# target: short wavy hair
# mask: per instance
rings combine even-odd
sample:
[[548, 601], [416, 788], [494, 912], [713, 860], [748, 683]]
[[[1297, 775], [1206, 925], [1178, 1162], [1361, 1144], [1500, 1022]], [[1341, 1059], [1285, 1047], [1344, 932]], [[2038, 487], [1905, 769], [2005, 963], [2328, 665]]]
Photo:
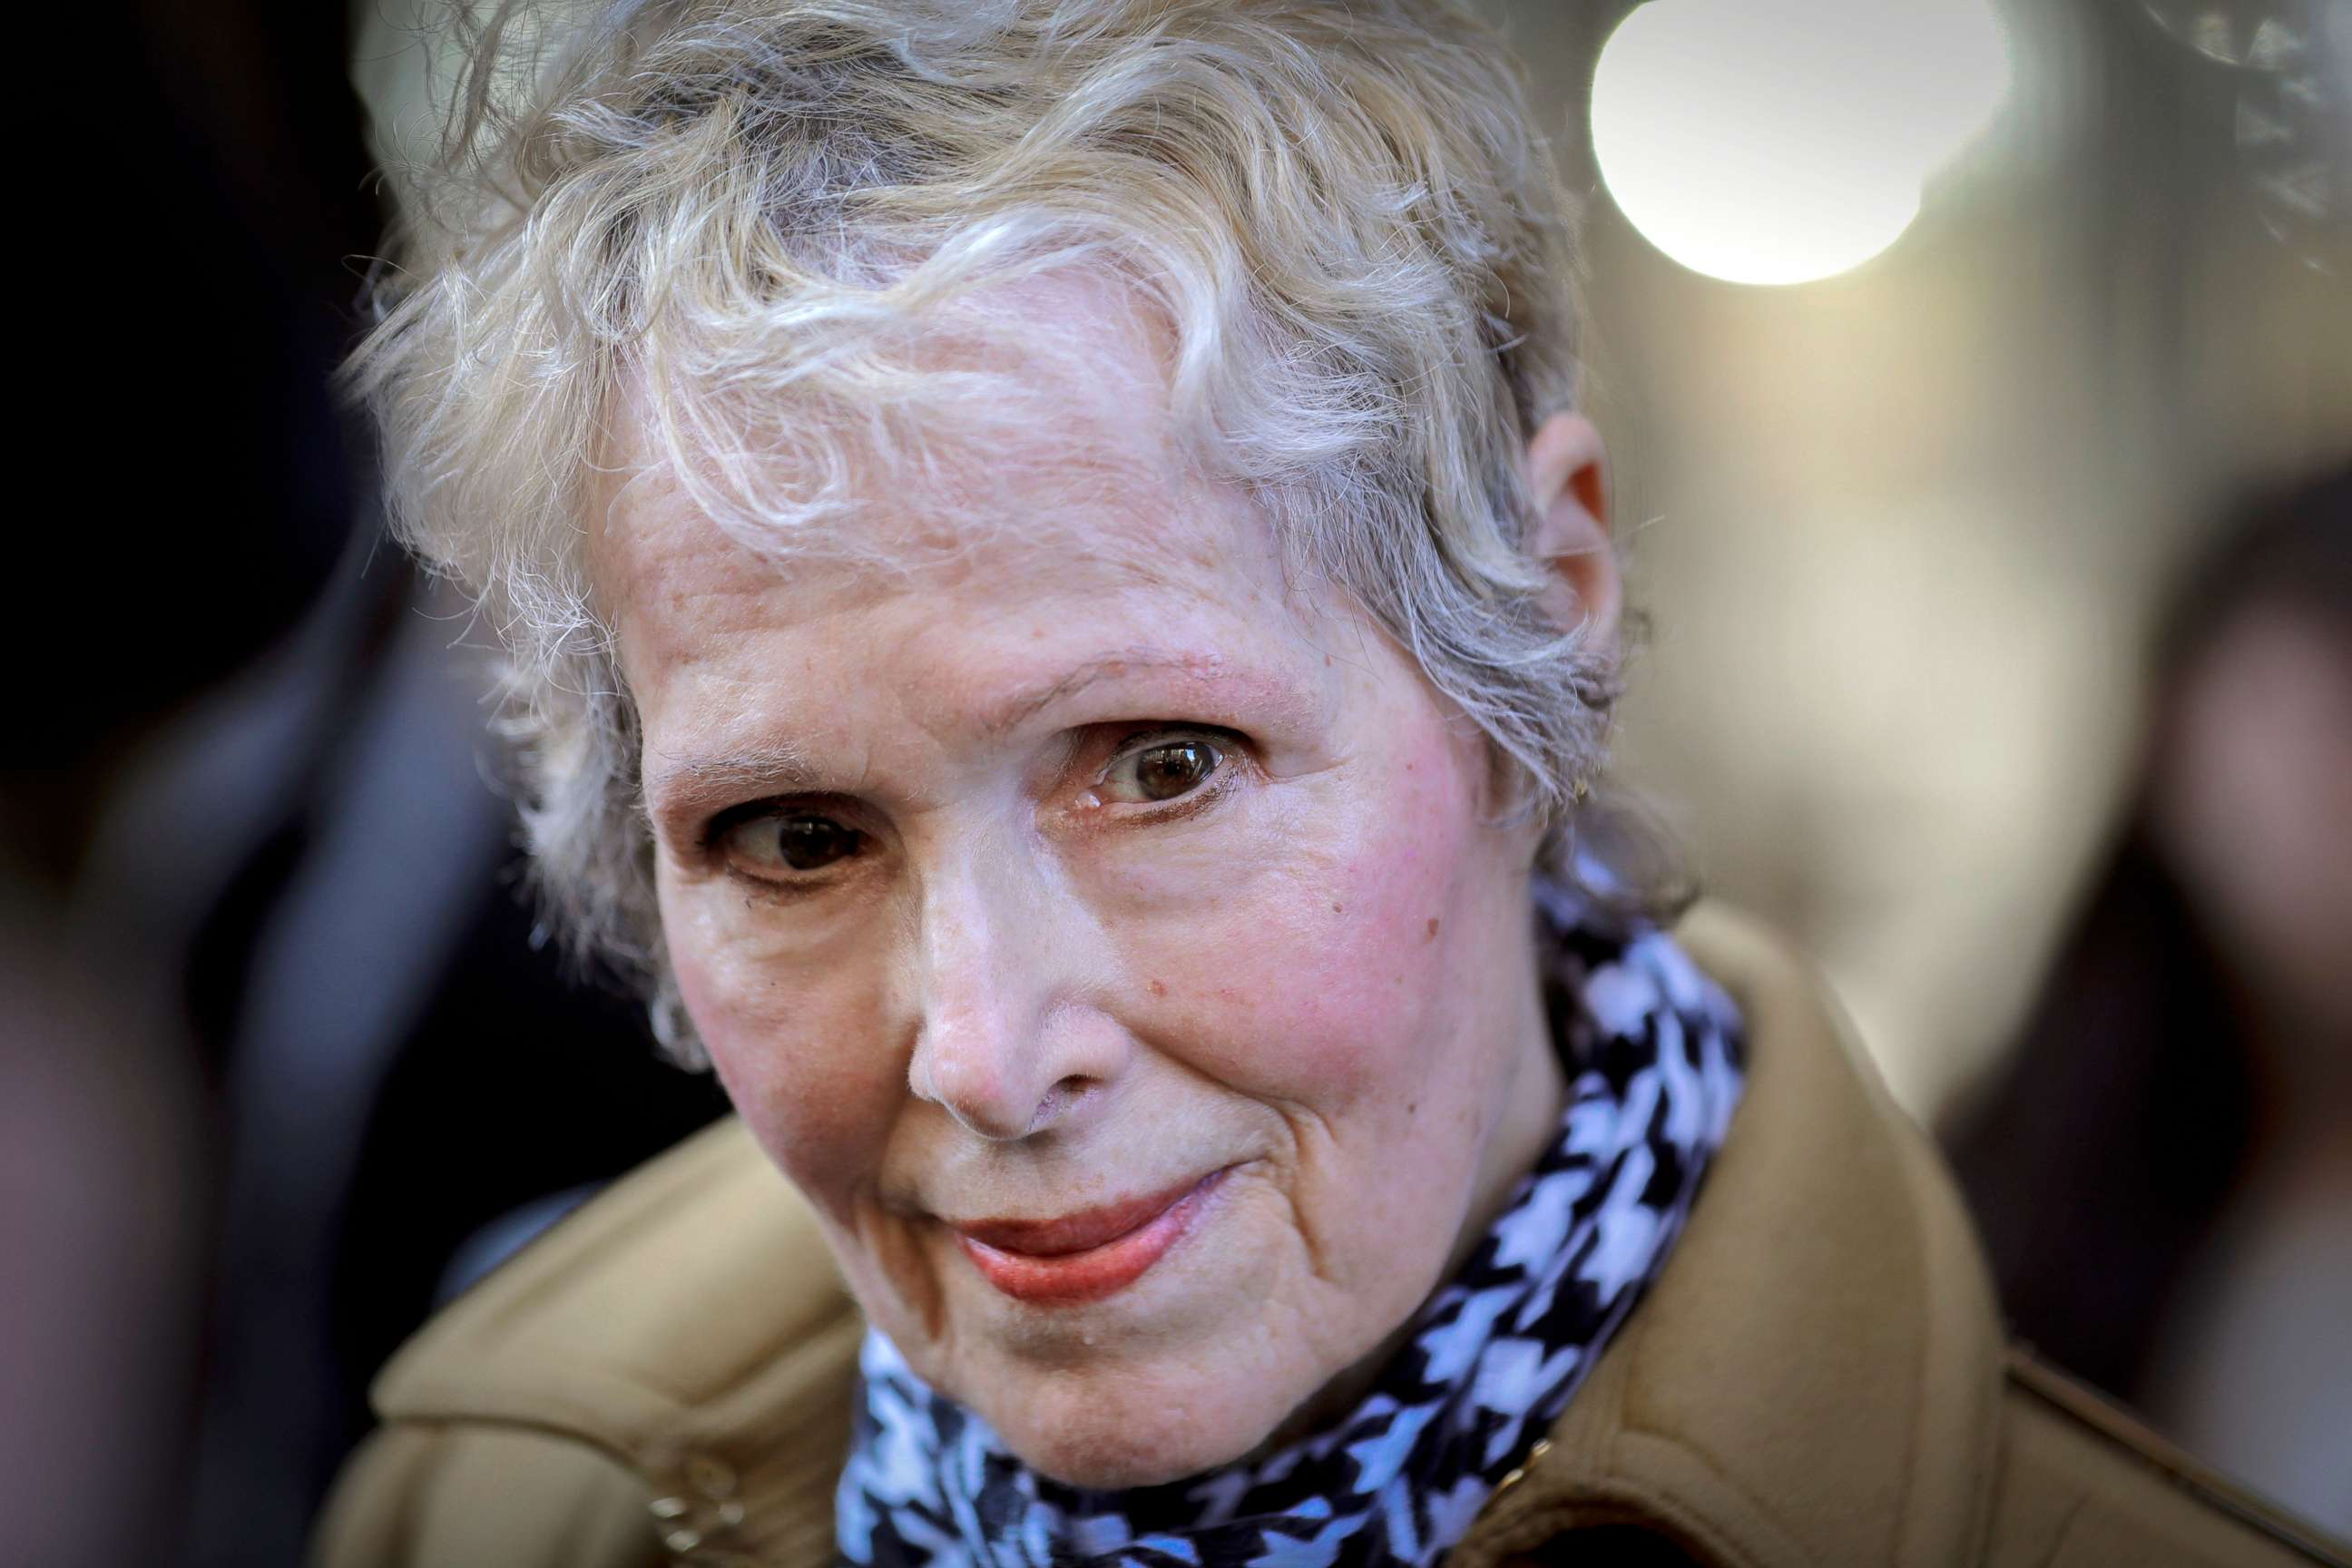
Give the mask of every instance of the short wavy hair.
[[[376, 421], [394, 531], [426, 564], [460, 583], [499, 634], [528, 844], [552, 930], [646, 994], [659, 1038], [688, 1065], [701, 1057], [667, 975], [639, 782], [639, 726], [583, 554], [619, 416], [720, 525], [777, 554], [858, 549], [860, 504], [888, 473], [938, 476], [949, 447], [996, 451], [1068, 411], [1036, 321], [992, 308], [1005, 284], [1075, 273], [1113, 281], [1157, 327], [1175, 443], [1191, 472], [1248, 495], [1270, 520], [1292, 572], [1345, 592], [1487, 736], [1509, 810], [1543, 817], [1552, 852], [1599, 762], [1617, 677], [1612, 654], [1543, 613], [1547, 572], [1527, 553], [1526, 441], [1578, 395], [1571, 216], [1513, 64], [1490, 31], [1442, 0], [643, 0], [614, 5], [459, 6], [447, 24], [463, 61], [432, 160], [397, 172], [403, 216], [348, 382]], [[943, 367], [939, 343], [976, 344]]]

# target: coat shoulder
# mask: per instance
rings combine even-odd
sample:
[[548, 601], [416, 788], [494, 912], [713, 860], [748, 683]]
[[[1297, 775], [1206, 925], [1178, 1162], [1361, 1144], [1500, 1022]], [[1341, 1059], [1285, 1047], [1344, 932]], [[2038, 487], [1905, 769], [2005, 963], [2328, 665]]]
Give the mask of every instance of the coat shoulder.
[[2004, 1380], [2000, 1476], [1994, 1497], [1988, 1559], [1991, 1563], [2049, 1563], [2053, 1568], [2095, 1568], [2103, 1564], [2151, 1568], [2352, 1563], [2345, 1546], [2207, 1468], [2085, 1386], [2020, 1349], [2010, 1353]]
[[1930, 1142], [1881, 1089], [1851, 1027], [1807, 966], [1769, 934], [1717, 906], [1700, 906], [1679, 931], [1693, 957], [1737, 1001], [1748, 1026], [1749, 1071], [1745, 1096], [1674, 1253], [1515, 1485], [1498, 1495], [1458, 1552], [1452, 1568], [1619, 1560], [1638, 1542], [1652, 1562], [1688, 1561], [1716, 1568], [2178, 1568], [2342, 1561], [2339, 1549], [2210, 1475], [2098, 1400], [2008, 1349], [1989, 1271], [1957, 1191]]
[[856, 1314], [809, 1205], [763, 1156], [739, 1121], [728, 1118], [627, 1174], [437, 1314], [394, 1358], [373, 1385], [374, 1405], [385, 1419], [501, 1419], [578, 1431], [622, 1450], [637, 1451], [693, 1411], [769, 1381], [772, 1369], [814, 1340], [855, 1325]]
[[785, 1564], [827, 1561], [833, 1482], [848, 1438], [861, 1318], [840, 1279], [813, 1212], [730, 1118], [631, 1173], [439, 1313], [391, 1361], [373, 1389], [382, 1426], [343, 1470], [313, 1550], [320, 1568], [453, 1563], [560, 1563], [607, 1568], [730, 1553]]

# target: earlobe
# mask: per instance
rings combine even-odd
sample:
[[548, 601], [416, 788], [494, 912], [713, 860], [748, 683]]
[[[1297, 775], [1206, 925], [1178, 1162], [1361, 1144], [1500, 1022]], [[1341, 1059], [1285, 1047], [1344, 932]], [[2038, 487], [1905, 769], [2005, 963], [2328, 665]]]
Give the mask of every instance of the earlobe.
[[1536, 514], [1528, 552], [1553, 574], [1557, 592], [1547, 598], [1563, 631], [1582, 626], [1591, 644], [1599, 647], [1614, 645], [1623, 589], [1612, 545], [1605, 446], [1595, 426], [1582, 416], [1563, 413], [1548, 417], [1529, 441], [1525, 466]]

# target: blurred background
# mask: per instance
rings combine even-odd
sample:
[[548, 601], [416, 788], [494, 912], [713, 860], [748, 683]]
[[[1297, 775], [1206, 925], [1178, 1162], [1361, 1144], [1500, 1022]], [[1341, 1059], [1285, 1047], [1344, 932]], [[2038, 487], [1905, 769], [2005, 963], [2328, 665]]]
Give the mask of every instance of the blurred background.
[[[1706, 887], [1780, 924], [1824, 967], [1895, 1090], [1953, 1150], [2020, 1332], [2253, 1486], [2352, 1534], [2352, 0], [1480, 0], [1521, 55], [1583, 215], [1592, 407], [1614, 451], [1617, 512], [1650, 626], [1620, 732], [1621, 781], [1666, 827]], [[367, 1378], [431, 1309], [589, 1192], [724, 1109], [711, 1085], [657, 1065], [632, 1005], [560, 973], [521, 901], [475, 627], [379, 540], [365, 440], [328, 389], [385, 219], [370, 169], [418, 135], [433, 72], [410, 0], [151, 0], [129, 8], [91, 131], [127, 194], [66, 279], [139, 351], [68, 362], [54, 395], [110, 432], [85, 483], [99, 515], [35, 531], [6, 651], [32, 721], [9, 726], [0, 830], [0, 1511], [26, 1563], [290, 1564], [334, 1467], [364, 1428]]]

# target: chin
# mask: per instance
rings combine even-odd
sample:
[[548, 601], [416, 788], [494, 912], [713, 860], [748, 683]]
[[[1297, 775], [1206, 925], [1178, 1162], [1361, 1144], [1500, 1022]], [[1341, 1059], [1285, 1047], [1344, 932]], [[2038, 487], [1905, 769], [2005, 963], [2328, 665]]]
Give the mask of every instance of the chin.
[[1013, 1398], [975, 1402], [1016, 1457], [1041, 1474], [1067, 1485], [1091, 1490], [1120, 1490], [1179, 1480], [1230, 1463], [1257, 1449], [1281, 1423], [1292, 1402], [1267, 1399], [1262, 1391], [1234, 1385], [1255, 1380], [1192, 1373], [1180, 1375], [1093, 1368], [1041, 1373], [1033, 1369], [1013, 1370], [1004, 1382]]

